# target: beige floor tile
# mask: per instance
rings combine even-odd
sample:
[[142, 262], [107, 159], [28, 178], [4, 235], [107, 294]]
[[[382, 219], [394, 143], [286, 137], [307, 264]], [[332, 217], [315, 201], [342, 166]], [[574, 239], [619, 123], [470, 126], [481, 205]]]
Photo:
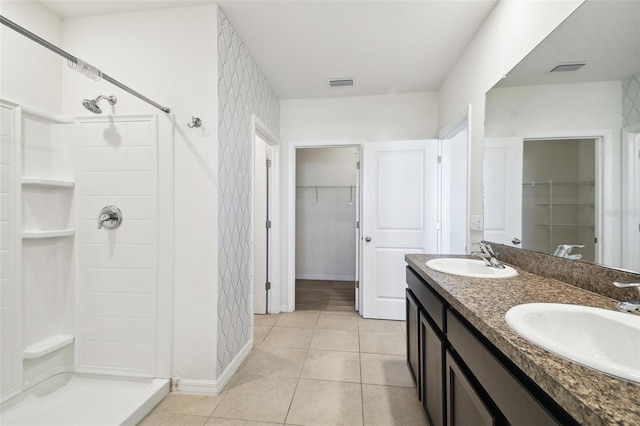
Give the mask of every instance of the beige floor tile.
[[264, 346], [254, 347], [239, 369], [237, 374], [244, 374], [264, 376], [291, 377], [296, 378], [300, 377], [301, 370], [307, 353], [307, 349], [290, 348], [284, 347], [262, 345]]
[[311, 329], [315, 328], [320, 314], [318, 311], [297, 311], [290, 313], [282, 313], [274, 326], [278, 327], [312, 328]]
[[280, 423], [263, 422], [246, 420], [214, 417], [210, 417], [205, 426], [225, 425], [234, 426], [267, 426], [280, 425]]
[[308, 348], [314, 333], [314, 329], [281, 327], [273, 327], [262, 343], [263, 345], [296, 348], [301, 348], [305, 349]]
[[321, 312], [317, 325], [317, 328], [324, 329], [343, 330], [356, 331], [358, 330], [358, 317], [354, 315], [341, 313], [327, 312]]
[[154, 409], [154, 413], [161, 413], [159, 412], [191, 415], [198, 416], [210, 416], [221, 400], [221, 396], [197, 395], [182, 394], [174, 393], [169, 393]]
[[361, 353], [360, 356], [361, 365], [362, 383], [393, 386], [414, 387], [407, 365], [406, 357], [402, 355], [391, 355], [381, 354]]
[[284, 423], [296, 386], [298, 379], [281, 377], [240, 375], [235, 377], [225, 387], [222, 393], [223, 398], [213, 413], [213, 417], [219, 417], [278, 423]]
[[254, 325], [269, 326], [273, 326], [277, 322], [280, 317], [281, 314], [269, 314], [263, 315], [255, 314], [254, 317]]
[[310, 344], [310, 349], [339, 351], [358, 352], [359, 350], [358, 335], [357, 331], [338, 330], [316, 329]]
[[360, 357], [358, 353], [352, 352], [324, 351], [314, 350], [309, 350], [302, 372], [301, 378], [338, 381], [360, 383]]
[[209, 417], [203, 416], [196, 416], [172, 413], [164, 412], [154, 412], [143, 419], [137, 426], [204, 426]]
[[287, 418], [287, 424], [304, 425], [362, 425], [362, 409], [361, 384], [327, 381], [300, 379]]
[[389, 354], [394, 355], [406, 355], [406, 336], [401, 332], [395, 332], [391, 333], [383, 332], [367, 332], [359, 331], [360, 343], [360, 351], [364, 353]]
[[386, 426], [397, 425], [409, 425], [414, 426], [427, 425], [426, 419], [414, 389], [410, 388], [362, 384], [364, 412], [364, 424], [373, 426], [374, 425]]
[[260, 345], [263, 343], [264, 339], [268, 334], [272, 328], [272, 326], [268, 326], [254, 325], [254, 345]]
[[398, 332], [403, 331], [406, 327], [406, 321], [395, 321], [387, 320], [369, 319], [359, 318], [359, 331], [384, 332]]

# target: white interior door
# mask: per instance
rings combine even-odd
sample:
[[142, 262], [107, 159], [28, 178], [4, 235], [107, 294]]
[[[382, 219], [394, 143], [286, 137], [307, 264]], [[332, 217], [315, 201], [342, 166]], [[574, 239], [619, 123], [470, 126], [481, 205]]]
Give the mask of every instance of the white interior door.
[[437, 172], [438, 140], [423, 140], [419, 141], [376, 142], [363, 144], [362, 175], [363, 202], [362, 207], [362, 263], [361, 289], [363, 303], [361, 313], [364, 318], [405, 320], [405, 254], [437, 252]]
[[506, 137], [502, 138], [485, 138], [484, 177], [484, 239], [495, 242], [516, 247], [521, 247], [522, 212], [523, 139], [519, 137]]
[[269, 244], [269, 230], [268, 226], [270, 205], [269, 201], [271, 169], [267, 165], [267, 161], [271, 159], [273, 149], [262, 139], [257, 134], [255, 138], [254, 175], [254, 235], [253, 258], [253, 281], [254, 287], [253, 291], [254, 313], [263, 314], [268, 313], [268, 297], [267, 282], [269, 282]]

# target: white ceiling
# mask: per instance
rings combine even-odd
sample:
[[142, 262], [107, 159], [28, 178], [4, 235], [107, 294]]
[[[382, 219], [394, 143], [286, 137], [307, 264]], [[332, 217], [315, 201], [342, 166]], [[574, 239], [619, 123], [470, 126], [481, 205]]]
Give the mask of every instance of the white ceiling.
[[[495, 5], [498, 0], [347, 1], [316, 0], [262, 1], [223, 0], [218, 3], [262, 71], [281, 99], [350, 96], [425, 91], [437, 91], [447, 75]], [[67, 17], [124, 12], [208, 3], [213, 1], [184, 0], [174, 1], [137, 0], [131, 1], [71, 1], [41, 0], [44, 4], [62, 17]], [[328, 80], [334, 78], [355, 78], [355, 87], [328, 88]]]
[[[640, 72], [640, 0], [605, 1], [588, 0], [582, 5], [515, 67], [508, 73], [507, 77], [497, 84], [498, 87], [529, 85], [558, 84], [577, 82], [610, 81], [623, 81]], [[574, 72], [548, 73], [557, 63], [587, 62], [586, 66]]]

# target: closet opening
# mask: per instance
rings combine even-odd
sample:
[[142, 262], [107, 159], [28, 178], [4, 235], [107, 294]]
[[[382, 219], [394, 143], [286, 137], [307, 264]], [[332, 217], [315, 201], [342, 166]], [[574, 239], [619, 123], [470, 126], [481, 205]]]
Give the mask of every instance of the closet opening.
[[598, 262], [597, 237], [598, 210], [597, 147], [595, 138], [565, 138], [561, 139], [525, 139], [523, 146], [522, 223], [522, 248], [551, 254], [556, 253], [560, 247], [571, 247], [562, 256], [592, 262]]
[[296, 149], [295, 174], [296, 178], [295, 205], [295, 310], [340, 311], [350, 312], [358, 309], [357, 302], [358, 268], [358, 253], [359, 181], [359, 163], [360, 153], [358, 147], [314, 147]]

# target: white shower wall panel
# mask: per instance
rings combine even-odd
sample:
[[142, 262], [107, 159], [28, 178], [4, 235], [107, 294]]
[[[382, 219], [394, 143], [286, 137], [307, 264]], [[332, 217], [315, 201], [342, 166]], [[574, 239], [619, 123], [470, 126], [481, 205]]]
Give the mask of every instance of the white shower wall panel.
[[13, 176], [14, 166], [14, 115], [13, 108], [7, 105], [0, 105], [0, 112], [0, 278], [0, 396], [3, 401], [20, 390], [20, 373], [21, 369], [19, 363], [21, 358], [20, 349], [20, 324], [18, 316], [20, 312], [18, 308], [20, 302], [18, 284], [15, 265], [16, 250], [13, 230], [15, 226], [14, 219], [15, 186]]
[[[155, 373], [158, 283], [157, 140], [157, 126], [155, 116], [113, 117], [80, 120], [81, 157], [79, 214], [80, 278], [81, 294], [77, 352], [79, 371], [154, 377]], [[116, 230], [98, 229], [97, 219], [101, 208], [112, 203], [122, 210], [123, 222]]]

